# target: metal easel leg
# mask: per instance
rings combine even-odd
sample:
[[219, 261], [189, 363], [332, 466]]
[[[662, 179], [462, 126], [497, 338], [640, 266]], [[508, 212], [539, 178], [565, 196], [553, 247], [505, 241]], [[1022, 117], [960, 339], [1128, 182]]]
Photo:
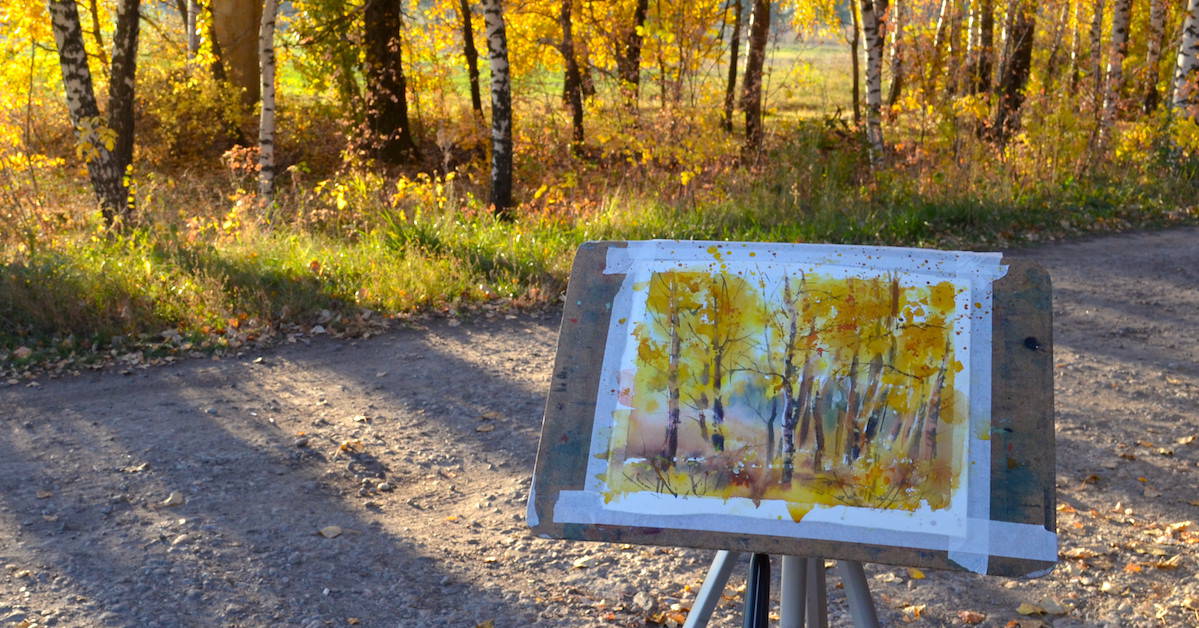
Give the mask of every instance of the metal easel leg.
[[837, 565], [838, 572], [843, 582], [851, 615], [855, 628], [878, 628], [879, 624], [876, 612], [865, 576], [862, 564], [857, 561], [838, 560]]
[[806, 605], [807, 628], [827, 628], [828, 623], [827, 610], [827, 590], [824, 563], [824, 559], [819, 557], [812, 557], [807, 560]]
[[806, 557], [782, 556], [780, 599], [780, 628], [803, 628], [805, 611], [807, 565], [809, 561]]
[[699, 628], [706, 625], [719, 601], [722, 592], [731, 574], [740, 553], [725, 550], [721, 550], [716, 553], [711, 567], [687, 617], [684, 628]]
[[745, 596], [743, 623], [743, 628], [769, 628], [769, 605], [771, 570], [769, 554], [761, 553], [754, 553], [751, 558], [750, 569]]

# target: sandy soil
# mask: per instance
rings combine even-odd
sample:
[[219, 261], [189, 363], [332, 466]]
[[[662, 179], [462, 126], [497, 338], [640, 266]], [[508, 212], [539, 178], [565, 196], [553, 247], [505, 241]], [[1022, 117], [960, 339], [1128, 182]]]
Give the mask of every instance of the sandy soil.
[[[399, 330], [360, 342], [316, 339], [219, 360], [197, 359], [166, 367], [110, 371], [0, 387], [0, 626], [478, 626], [640, 626], [688, 607], [711, 559], [711, 552], [551, 541], [531, 537], [524, 523], [525, 502], [557, 332], [555, 312]], [[1032, 626], [1199, 626], [1199, 525], [1199, 462], [1196, 413], [1199, 385], [1199, 229], [1111, 237], [1013, 252], [1048, 266], [1055, 284], [1059, 517], [1062, 563], [1053, 574], [1031, 582], [871, 566], [867, 569], [884, 624]], [[740, 574], [732, 580], [712, 625], [740, 626]], [[830, 569], [833, 625], [849, 625], [843, 592]]]

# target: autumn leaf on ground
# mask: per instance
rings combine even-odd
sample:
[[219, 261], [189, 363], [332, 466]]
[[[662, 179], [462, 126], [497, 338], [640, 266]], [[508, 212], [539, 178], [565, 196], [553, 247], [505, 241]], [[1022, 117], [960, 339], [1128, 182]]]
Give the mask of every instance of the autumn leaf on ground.
[[915, 568], [908, 568], [907, 570], [909, 577], [915, 580], [923, 579], [927, 576], [919, 569]]
[[326, 538], [335, 538], [339, 536], [343, 533], [343, 529], [339, 526], [335, 525], [331, 525], [321, 528], [317, 533]]
[[494, 628], [494, 621], [489, 619], [483, 622], [476, 624], [475, 628]]
[[1046, 609], [1040, 606], [1026, 602], [1022, 602], [1017, 608], [1016, 612], [1022, 615], [1039, 615], [1046, 614]]
[[1178, 568], [1182, 562], [1182, 555], [1178, 554], [1173, 556], [1165, 560], [1159, 561], [1154, 565], [1159, 569], [1171, 570]]
[[959, 620], [966, 624], [976, 624], [980, 623], [986, 619], [986, 615], [980, 612], [971, 610], [960, 610], [957, 614]]

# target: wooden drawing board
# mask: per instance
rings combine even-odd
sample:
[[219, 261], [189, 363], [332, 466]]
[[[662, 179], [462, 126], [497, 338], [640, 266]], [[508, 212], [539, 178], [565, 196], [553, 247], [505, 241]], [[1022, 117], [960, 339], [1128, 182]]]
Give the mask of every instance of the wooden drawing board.
[[542, 537], [812, 556], [1023, 577], [1047, 574], [1056, 561], [1050, 278], [1039, 266], [997, 255], [877, 247], [652, 241], [584, 243], [572, 268], [529, 503], [529, 525]]

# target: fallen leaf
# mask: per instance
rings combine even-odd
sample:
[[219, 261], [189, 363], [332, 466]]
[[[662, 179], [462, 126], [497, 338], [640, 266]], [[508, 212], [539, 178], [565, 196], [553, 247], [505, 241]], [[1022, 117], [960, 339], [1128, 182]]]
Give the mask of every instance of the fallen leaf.
[[910, 615], [916, 619], [920, 618], [928, 605], [923, 604], [918, 605], [908, 605], [903, 608], [904, 613]]
[[1047, 612], [1045, 608], [1026, 602], [1022, 602], [1017, 608], [1016, 612], [1022, 615], [1041, 615]]
[[495, 427], [495, 423], [484, 423], [476, 426], [475, 431], [480, 432], [490, 432], [494, 431]]
[[1060, 552], [1060, 555], [1065, 558], [1078, 559], [1085, 559], [1094, 557], [1098, 555], [1097, 553], [1089, 549], [1081, 547], [1074, 547]]
[[339, 526], [335, 525], [331, 525], [323, 527], [319, 531], [320, 535], [326, 538], [335, 538], [339, 536], [343, 533], [343, 529]]
[[178, 491], [172, 491], [160, 504], [165, 507], [173, 507], [181, 505], [185, 503], [185, 499], [182, 493]]
[[976, 624], [980, 623], [986, 619], [986, 615], [980, 612], [971, 610], [962, 610], [957, 613], [959, 620], [966, 624]]
[[1154, 565], [1159, 569], [1165, 569], [1170, 570], [1178, 568], [1182, 562], [1182, 554], [1177, 554], [1165, 560], [1159, 561]]
[[362, 415], [357, 415], [352, 417], [352, 421], [361, 423], [365, 422], [369, 422], [369, 417]]
[[348, 617], [347, 620], [347, 624], [352, 625], [358, 625], [360, 624], [360, 620], [356, 617]]
[[476, 625], [475, 628], [494, 628], [494, 621], [489, 619]]
[[1087, 476], [1082, 480], [1082, 484], [1094, 484], [1098, 483], [1101, 479], [1098, 474], [1091, 474]]
[[925, 579], [925, 574], [919, 569], [915, 568], [908, 568], [907, 570], [909, 577], [915, 580]]
[[1181, 445], [1187, 445], [1195, 442], [1198, 436], [1194, 435], [1188, 435], [1190, 436], [1182, 437], [1175, 440], [1176, 444]]
[[36, 497], [39, 499], [47, 499], [53, 496], [53, 492], [46, 490], [40, 490], [36, 492]]
[[13, 357], [20, 359], [27, 359], [32, 355], [33, 351], [28, 347], [24, 346], [20, 346], [12, 352]]
[[364, 446], [362, 441], [358, 440], [346, 440], [339, 445], [338, 450], [344, 452], [361, 452]]
[[589, 561], [590, 557], [582, 557], [572, 562], [572, 568], [581, 569], [589, 567]]
[[1142, 571], [1142, 566], [1138, 563], [1129, 563], [1124, 566], [1123, 571], [1129, 573], [1136, 573]]

